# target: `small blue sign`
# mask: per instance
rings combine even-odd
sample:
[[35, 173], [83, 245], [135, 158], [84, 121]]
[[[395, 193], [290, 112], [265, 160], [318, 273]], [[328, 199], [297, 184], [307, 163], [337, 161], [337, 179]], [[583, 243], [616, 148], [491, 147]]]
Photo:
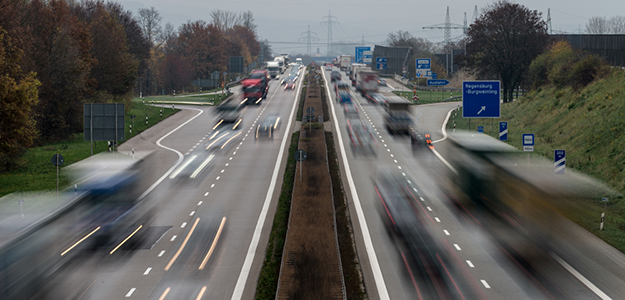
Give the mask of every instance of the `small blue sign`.
[[478, 126], [478, 131], [479, 133], [483, 133], [484, 131], [484, 126]]
[[500, 118], [500, 81], [463, 81], [463, 118]]
[[385, 57], [376, 57], [376, 62], [379, 63], [385, 63], [386, 65], [387, 61], [387, 58]]
[[385, 63], [377, 63], [377, 69], [380, 70], [386, 70], [387, 68], [387, 64]]
[[416, 61], [416, 69], [419, 70], [430, 70], [431, 68], [431, 59], [429, 58], [417, 58]]
[[523, 138], [522, 143], [523, 141], [523, 146], [534, 146], [535, 144], [535, 135], [533, 134], [523, 134], [522, 136]]
[[555, 174], [559, 174], [564, 175], [565, 173], [565, 161], [566, 151], [564, 150], [555, 150], [554, 153], [554, 170]]
[[507, 122], [499, 122], [499, 140], [502, 141], [507, 141], [508, 139], [508, 126]]
[[428, 79], [427, 81], [427, 85], [430, 86], [444, 86], [450, 83], [448, 80], [444, 79], [439, 80], [433, 79]]
[[432, 73], [432, 79], [437, 79], [437, 73]]

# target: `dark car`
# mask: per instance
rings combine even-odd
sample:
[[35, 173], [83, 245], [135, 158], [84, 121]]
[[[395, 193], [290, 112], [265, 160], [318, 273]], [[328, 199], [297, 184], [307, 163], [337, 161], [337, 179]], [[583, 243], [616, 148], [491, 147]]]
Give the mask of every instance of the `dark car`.
[[378, 85], [382, 86], [386, 86], [387, 84], [387, 83], [386, 79], [381, 78], [379, 79], [378, 80]]
[[331, 74], [331, 81], [336, 81], [341, 80], [341, 75], [339, 71], [332, 71]]

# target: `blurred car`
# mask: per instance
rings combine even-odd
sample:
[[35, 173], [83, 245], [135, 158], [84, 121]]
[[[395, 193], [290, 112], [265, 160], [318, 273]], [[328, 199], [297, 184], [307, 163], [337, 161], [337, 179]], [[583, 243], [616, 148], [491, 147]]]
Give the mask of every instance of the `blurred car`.
[[331, 74], [331, 80], [332, 82], [336, 81], [341, 80], [341, 75], [339, 71], [332, 71]]
[[378, 145], [375, 139], [374, 132], [370, 125], [368, 125], [365, 121], [358, 117], [348, 117], [346, 120], [346, 129], [349, 135], [351, 143], [352, 151], [354, 155], [362, 153], [367, 154], [377, 155], [377, 151]]
[[221, 114], [216, 124], [212, 129], [215, 130], [221, 127], [232, 126], [233, 122], [235, 124], [232, 128], [233, 130], [239, 128], [242, 122], [242, 119], [240, 113], [240, 105], [226, 104], [219, 106], [217, 110], [221, 112]]
[[256, 134], [256, 138], [261, 138], [259, 137], [265, 135], [270, 138], [274, 138], [274, 132], [279, 130], [281, 123], [281, 119], [279, 115], [275, 113], [271, 114], [268, 114], [266, 118], [257, 127]]
[[349, 92], [342, 91], [338, 91], [337, 94], [336, 101], [342, 104], [347, 103], [352, 103], [351, 94], [350, 96]]
[[295, 87], [295, 80], [290, 78], [286, 81], [284, 89], [286, 90], [287, 89], [294, 89]]
[[366, 94], [366, 98], [371, 104], [378, 105], [386, 105], [387, 102], [385, 97], [381, 94], [376, 92], [370, 92]]
[[359, 112], [358, 108], [355, 103], [351, 102], [344, 102], [343, 105], [343, 111], [346, 117], [359, 117]]
[[432, 143], [431, 136], [429, 132], [425, 132], [411, 131], [410, 135], [411, 139], [411, 146], [413, 151], [419, 151], [423, 150], [428, 149], [428, 148], [433, 149]]
[[382, 86], [386, 86], [387, 84], [387, 83], [386, 79], [382, 78], [379, 78], [378, 81], [378, 85]]
[[233, 129], [229, 127], [223, 127], [213, 133], [205, 143], [205, 149], [207, 153], [213, 153], [222, 151], [227, 150], [234, 145], [235, 145], [238, 140], [242, 138], [242, 131]]
[[332, 69], [332, 64], [328, 63], [327, 62], [326, 66], [325, 66], [327, 71], [331, 71]]

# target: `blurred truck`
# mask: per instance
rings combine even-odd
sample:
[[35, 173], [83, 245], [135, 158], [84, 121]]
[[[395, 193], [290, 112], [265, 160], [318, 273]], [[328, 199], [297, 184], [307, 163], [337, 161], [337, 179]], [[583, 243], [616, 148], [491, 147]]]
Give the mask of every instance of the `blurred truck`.
[[267, 64], [266, 65], [269, 76], [273, 79], [277, 79], [282, 72], [281, 69], [280, 65], [278, 61], [269, 61], [265, 63]]
[[351, 56], [349, 55], [341, 55], [340, 58], [340, 70], [345, 71], [346, 71], [349, 66], [351, 63]]
[[244, 102], [246, 104], [259, 104], [262, 99], [266, 98], [268, 90], [268, 84], [269, 80], [267, 77], [268, 72], [265, 70], [257, 70], [252, 72], [248, 79], [242, 80], [242, 86]]
[[413, 123], [409, 113], [410, 103], [406, 100], [400, 97], [390, 93], [386, 94], [385, 95], [387, 103], [386, 104], [386, 114], [384, 118], [385, 122], [385, 126], [388, 132], [392, 134], [403, 133], [410, 134], [411, 128]]
[[376, 71], [372, 71], [368, 69], [364, 68], [358, 68], [356, 75], [356, 84], [355, 86], [357, 91], [360, 92], [363, 97], [366, 97], [368, 93], [378, 92], [378, 85], [379, 73]]

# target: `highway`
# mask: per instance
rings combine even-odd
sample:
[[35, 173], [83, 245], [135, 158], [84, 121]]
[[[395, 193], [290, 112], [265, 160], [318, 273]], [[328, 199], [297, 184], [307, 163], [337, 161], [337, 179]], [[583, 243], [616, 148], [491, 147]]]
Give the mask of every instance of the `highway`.
[[[429, 220], [431, 232], [447, 251], [458, 276], [466, 279], [470, 293], [464, 293], [466, 299], [619, 299], [623, 293], [623, 280], [625, 273], [624, 255], [569, 221], [564, 220], [567, 230], [552, 233], [553, 249], [559, 249], [558, 254], [537, 249], [539, 260], [530, 263], [517, 258], [509, 249], [504, 249], [489, 238], [488, 230], [458, 214], [447, 205], [441, 186], [450, 170], [443, 161], [454, 154], [447, 151], [449, 143], [444, 137], [441, 127], [450, 110], [458, 106], [460, 102], [443, 103], [413, 107], [412, 114], [420, 131], [431, 133], [436, 150], [417, 153], [412, 152], [409, 138], [389, 135], [383, 126], [383, 109], [370, 104], [352, 89], [352, 97], [358, 102], [361, 118], [365, 118], [375, 130], [379, 146], [377, 157], [355, 156], [348, 146], [350, 142], [345, 127], [345, 118], [333, 100], [333, 107], [336, 111], [337, 126], [332, 126], [337, 144], [344, 144], [344, 156], [339, 155], [342, 167], [342, 176], [350, 201], [350, 212], [354, 226], [357, 248], [364, 275], [365, 283], [370, 299], [400, 299], [431, 298], [424, 292], [427, 281], [406, 270], [404, 258], [385, 228], [375, 203], [375, 191], [372, 184], [374, 171], [384, 166], [389, 166], [396, 171], [400, 178], [404, 173], [411, 178], [418, 190], [414, 198]], [[329, 78], [329, 71], [324, 71], [324, 78]], [[349, 79], [342, 72], [343, 81]]]
[[[214, 127], [219, 117], [212, 107], [177, 106], [181, 111], [121, 146], [119, 152], [130, 155], [134, 151], [139, 158], [144, 158], [140, 197], [157, 208], [147, 231], [134, 246], [123, 246], [111, 255], [110, 249], [84, 251], [77, 255], [40, 289], [39, 298], [54, 299], [253, 299], [279, 191], [289, 138], [293, 129], [295, 105], [302, 81], [301, 75], [296, 89], [285, 91], [276, 80], [271, 81], [267, 100], [258, 106], [246, 106], [241, 113], [242, 121], [235, 130]], [[411, 108], [417, 130], [431, 133], [435, 149], [413, 152], [409, 138], [390, 135], [384, 129], [384, 108], [369, 104], [351, 88], [352, 97], [356, 100], [361, 118], [370, 124], [376, 133], [377, 155], [355, 154], [351, 148], [344, 115], [334, 98], [333, 88], [328, 88], [333, 130], [354, 231], [355, 242], [369, 299], [430, 299], [436, 296], [426, 276], [417, 274], [407, 267], [406, 255], [386, 229], [378, 207], [373, 181], [378, 170], [388, 167], [413, 188], [415, 205], [423, 214], [432, 237], [441, 245], [444, 264], [454, 281], [446, 287], [458, 290], [464, 299], [620, 299], [625, 292], [625, 256], [571, 222], [564, 220], [566, 230], [552, 232], [552, 250], [536, 249], [538, 260], [531, 262], [521, 260], [510, 251], [493, 242], [486, 229], [469, 216], [459, 214], [446, 202], [444, 185], [451, 170], [445, 162], [453, 155], [441, 127], [450, 112], [459, 102], [422, 105]], [[273, 138], [255, 139], [254, 129], [268, 114], [279, 113], [283, 124]], [[205, 148], [224, 135], [224, 148], [208, 153]], [[329, 71], [323, 71], [323, 78], [329, 78]]]
[[[85, 254], [64, 267], [63, 276], [58, 276], [45, 287], [45, 298], [61, 299], [227, 299], [232, 297], [252, 299], [273, 218], [273, 212], [281, 181], [285, 152], [281, 151], [290, 139], [289, 128], [294, 115], [296, 94], [299, 89], [286, 91], [273, 79], [267, 98], [258, 106], [248, 105], [241, 111], [242, 121], [228, 138], [225, 147], [215, 150], [210, 157], [204, 149], [225, 132], [224, 126], [213, 129], [218, 120], [213, 107], [179, 107], [182, 111], [120, 147], [120, 153], [155, 151], [144, 161], [146, 170], [140, 186], [146, 190], [143, 201], [153, 202], [157, 208], [149, 234], [145, 234], [136, 249], [123, 248], [112, 255], [103, 250]], [[255, 139], [255, 128], [269, 113], [278, 113], [284, 121], [272, 140], [268, 138]], [[194, 178], [182, 166], [196, 170], [204, 166]]]

